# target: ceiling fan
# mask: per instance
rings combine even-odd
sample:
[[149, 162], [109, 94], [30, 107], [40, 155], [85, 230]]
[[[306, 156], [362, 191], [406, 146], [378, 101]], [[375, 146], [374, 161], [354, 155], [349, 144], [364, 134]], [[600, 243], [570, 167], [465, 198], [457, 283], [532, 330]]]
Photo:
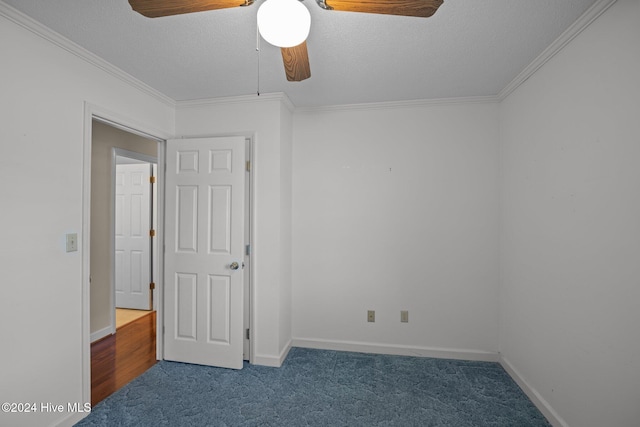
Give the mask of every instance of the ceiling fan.
[[[444, 0], [314, 0], [322, 9], [327, 10], [343, 11], [430, 18], [442, 4]], [[255, 0], [128, 0], [133, 10], [147, 17], [152, 18], [236, 7], [243, 7], [252, 5]], [[302, 37], [302, 42], [297, 41], [295, 45], [278, 44], [276, 41], [271, 44], [280, 46], [284, 64], [287, 81], [303, 81], [311, 76], [306, 40], [309, 31], [307, 25], [306, 32]], [[266, 0], [257, 13], [280, 2], [291, 2], [291, 0]], [[258, 26], [259, 26], [261, 35], [269, 42], [260, 25], [260, 15]], [[303, 6], [305, 14], [309, 15], [308, 10]]]

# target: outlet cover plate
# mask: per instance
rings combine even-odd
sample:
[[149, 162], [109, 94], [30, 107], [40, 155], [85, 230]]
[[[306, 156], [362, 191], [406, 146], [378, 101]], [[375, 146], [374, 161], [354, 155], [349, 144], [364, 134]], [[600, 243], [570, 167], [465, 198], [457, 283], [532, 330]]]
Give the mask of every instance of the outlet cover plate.
[[367, 315], [367, 321], [370, 322], [375, 322], [375, 311], [373, 310], [368, 310]]

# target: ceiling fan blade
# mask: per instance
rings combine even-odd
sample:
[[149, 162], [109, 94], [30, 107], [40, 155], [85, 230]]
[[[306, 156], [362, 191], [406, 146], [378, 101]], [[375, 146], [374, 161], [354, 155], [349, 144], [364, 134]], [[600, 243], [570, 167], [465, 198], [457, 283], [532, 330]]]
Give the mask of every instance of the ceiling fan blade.
[[168, 16], [189, 13], [251, 5], [255, 0], [128, 0], [133, 10], [147, 17], [152, 18]]
[[359, 12], [381, 14], [406, 16], [421, 17], [429, 17], [433, 15], [443, 3], [443, 0], [316, 0], [322, 8], [343, 11]]
[[299, 45], [289, 48], [281, 48], [281, 52], [284, 64], [286, 76], [288, 81], [294, 81], [298, 82], [309, 78], [311, 74], [306, 41], [305, 41]]

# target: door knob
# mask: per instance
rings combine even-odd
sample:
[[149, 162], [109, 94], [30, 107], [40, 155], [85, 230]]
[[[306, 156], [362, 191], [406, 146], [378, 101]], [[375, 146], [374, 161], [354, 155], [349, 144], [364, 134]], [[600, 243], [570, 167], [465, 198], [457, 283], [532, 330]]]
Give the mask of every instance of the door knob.
[[232, 262], [230, 265], [230, 269], [233, 270], [237, 270], [239, 269], [239, 265], [238, 262]]

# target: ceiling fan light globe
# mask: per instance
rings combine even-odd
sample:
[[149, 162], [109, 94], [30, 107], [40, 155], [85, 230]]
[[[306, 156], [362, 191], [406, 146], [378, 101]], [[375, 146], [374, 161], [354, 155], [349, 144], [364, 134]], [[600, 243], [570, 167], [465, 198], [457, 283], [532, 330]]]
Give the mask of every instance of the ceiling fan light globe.
[[298, 45], [305, 41], [309, 34], [311, 18], [308, 10], [299, 0], [267, 0], [259, 8], [257, 15], [258, 28], [261, 36], [269, 43], [275, 46], [285, 48], [293, 47]]

